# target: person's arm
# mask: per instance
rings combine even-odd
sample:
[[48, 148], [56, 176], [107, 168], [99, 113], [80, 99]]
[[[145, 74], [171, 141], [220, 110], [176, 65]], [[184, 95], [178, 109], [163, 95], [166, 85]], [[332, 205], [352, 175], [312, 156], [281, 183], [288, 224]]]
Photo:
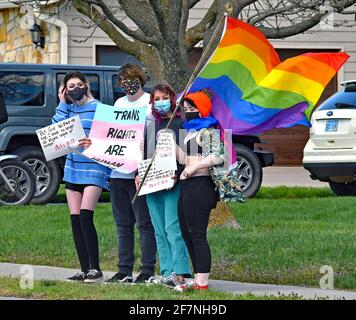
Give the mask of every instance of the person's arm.
[[56, 109], [56, 113], [55, 114], [52, 118], [52, 124], [61, 121], [65, 120], [69, 118], [69, 106], [65, 101], [65, 90], [63, 86], [61, 85], [58, 92], [58, 95], [60, 102]]
[[204, 158], [200, 161], [193, 164], [185, 168], [181, 175], [181, 179], [186, 179], [191, 177], [197, 170], [202, 169], [208, 168], [222, 164], [224, 161], [224, 156], [221, 151], [221, 142], [219, 134], [216, 130], [212, 129], [208, 129], [204, 133], [202, 137], [202, 145]]

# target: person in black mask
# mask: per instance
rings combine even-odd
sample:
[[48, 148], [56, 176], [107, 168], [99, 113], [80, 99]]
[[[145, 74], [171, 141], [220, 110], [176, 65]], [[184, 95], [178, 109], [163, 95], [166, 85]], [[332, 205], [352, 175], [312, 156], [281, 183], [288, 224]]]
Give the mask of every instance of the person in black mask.
[[[103, 275], [100, 269], [99, 262], [99, 250], [97, 234], [93, 219], [96, 205], [103, 189], [109, 189], [108, 180], [111, 170], [104, 166], [76, 153], [69, 153], [67, 157], [64, 170], [64, 177], [67, 201], [70, 213], [73, 237], [81, 268], [79, 272], [67, 280], [71, 281], [88, 282], [99, 282], [103, 280]], [[99, 101], [93, 98], [89, 87], [89, 83], [83, 74], [79, 72], [71, 72], [65, 75], [63, 82], [59, 89], [58, 94], [60, 102], [52, 119], [52, 123], [56, 123], [63, 120], [79, 115], [86, 135], [89, 135], [96, 108]]]
[[184, 291], [190, 288], [198, 290], [208, 289], [208, 281], [211, 265], [211, 254], [209, 245], [207, 239], [207, 227], [211, 210], [216, 207], [218, 199], [218, 192], [210, 175], [209, 168], [224, 163], [224, 156], [221, 152], [220, 131], [215, 129], [219, 127], [218, 121], [211, 114], [212, 103], [211, 102], [211, 92], [207, 90], [203, 90], [193, 93], [191, 93], [183, 97], [183, 111], [186, 121], [183, 126], [185, 128], [184, 141], [180, 143], [179, 154], [180, 162], [185, 162], [185, 168], [180, 176], [180, 182], [181, 190], [178, 205], [178, 217], [182, 235], [188, 249], [195, 275], [195, 280], [186, 282], [174, 288], [178, 291]]

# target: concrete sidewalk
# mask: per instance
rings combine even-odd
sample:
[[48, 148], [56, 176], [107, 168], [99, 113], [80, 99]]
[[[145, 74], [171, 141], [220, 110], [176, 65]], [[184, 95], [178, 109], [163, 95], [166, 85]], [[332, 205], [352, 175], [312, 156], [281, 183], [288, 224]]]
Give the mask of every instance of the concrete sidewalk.
[[[356, 291], [329, 290], [325, 290], [317, 288], [310, 288], [294, 286], [260, 284], [234, 282], [230, 281], [211, 280], [210, 283], [211, 288], [218, 291], [228, 292], [236, 294], [244, 294], [251, 293], [257, 296], [283, 296], [297, 295], [305, 299], [331, 299], [329, 300], [339, 299], [356, 300]], [[72, 269], [42, 266], [32, 266], [34, 273], [34, 280], [53, 280], [62, 281], [76, 273], [79, 270]], [[0, 263], [0, 277], [12, 277], [19, 278], [22, 265], [6, 263]], [[104, 272], [105, 279], [111, 277], [115, 272]]]
[[315, 180], [311, 180], [309, 171], [308, 171], [301, 166], [292, 166], [288, 167], [276, 166], [268, 167], [263, 169], [263, 177], [262, 186], [266, 187], [287, 186], [315, 187], [329, 187], [328, 183]]

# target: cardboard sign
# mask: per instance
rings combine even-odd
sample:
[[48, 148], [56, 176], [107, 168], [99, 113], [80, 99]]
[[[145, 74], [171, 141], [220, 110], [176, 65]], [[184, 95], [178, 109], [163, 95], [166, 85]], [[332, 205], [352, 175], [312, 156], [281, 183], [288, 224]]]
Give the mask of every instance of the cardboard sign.
[[144, 134], [146, 114], [146, 107], [134, 108], [120, 108], [103, 104], [98, 104], [97, 106], [89, 136], [92, 142], [91, 146], [83, 152], [83, 155], [99, 163], [123, 173], [129, 173], [137, 170], [137, 161], [142, 160], [142, 154], [140, 145], [144, 138]]
[[[153, 163], [142, 187], [140, 191], [139, 196], [167, 189], [173, 187], [175, 180], [171, 178], [175, 176], [175, 170], [160, 170], [156, 168], [155, 161]], [[151, 160], [149, 159], [138, 162], [138, 170], [139, 178], [142, 179], [146, 171]]]
[[176, 153], [176, 145], [173, 132], [165, 131], [161, 130], [158, 134], [156, 146], [156, 150], [155, 163], [157, 169], [162, 170], [177, 170]]
[[77, 114], [77, 116], [64, 120], [41, 129], [36, 130], [37, 135], [45, 156], [46, 160], [49, 161], [60, 157], [72, 152], [72, 151], [69, 147], [74, 144], [76, 144], [78, 140], [86, 136], [81, 123], [80, 117]]

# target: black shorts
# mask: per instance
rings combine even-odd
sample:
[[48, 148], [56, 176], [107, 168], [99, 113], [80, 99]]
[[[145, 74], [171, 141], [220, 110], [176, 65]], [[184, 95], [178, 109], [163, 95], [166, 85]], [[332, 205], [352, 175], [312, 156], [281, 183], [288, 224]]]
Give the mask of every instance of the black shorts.
[[89, 186], [94, 186], [96, 185], [84, 184], [72, 184], [74, 183], [65, 182], [65, 189], [66, 189], [78, 192], [83, 193], [85, 188]]

